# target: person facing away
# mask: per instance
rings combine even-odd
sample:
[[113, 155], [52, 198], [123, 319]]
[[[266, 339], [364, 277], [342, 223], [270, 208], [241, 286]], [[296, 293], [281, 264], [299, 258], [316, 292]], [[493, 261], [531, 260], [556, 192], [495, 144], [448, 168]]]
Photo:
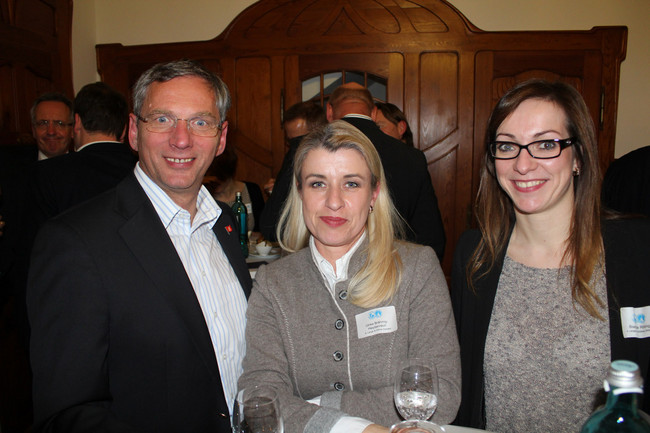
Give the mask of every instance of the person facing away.
[[602, 197], [603, 205], [613, 210], [624, 213], [643, 215], [650, 218], [650, 146], [645, 146], [629, 152], [611, 163], [604, 177], [602, 189]]
[[398, 140], [383, 133], [374, 121], [377, 110], [370, 92], [360, 84], [352, 82], [344, 84], [336, 89], [331, 95], [327, 105], [326, 112], [328, 121], [343, 119], [359, 129], [367, 136], [378, 151], [386, 176], [391, 197], [397, 210], [406, 223], [406, 239], [420, 244], [431, 246], [442, 261], [446, 241], [443, 223], [424, 154], [418, 149], [408, 147]]
[[232, 207], [236, 199], [236, 193], [240, 192], [242, 196], [242, 201], [246, 207], [248, 216], [247, 223], [247, 230], [256, 234], [248, 237], [253, 240], [259, 237], [259, 221], [265, 204], [262, 192], [258, 184], [253, 182], [243, 181], [236, 179], [238, 160], [237, 154], [233, 146], [227, 146], [223, 153], [216, 157], [208, 170], [206, 179], [210, 179], [206, 186], [212, 194], [215, 199], [225, 203]]
[[[455, 417], [460, 395], [459, 351], [446, 281], [438, 261], [431, 248], [398, 240], [401, 222], [390, 198], [379, 155], [367, 137], [347, 122], [335, 121], [308, 134], [302, 141], [295, 155], [290, 194], [283, 208], [278, 230], [280, 245], [292, 254], [258, 269], [249, 305], [246, 335], [247, 351], [239, 384], [240, 390], [257, 385], [273, 388], [277, 393], [287, 433], [358, 433], [389, 432], [387, 427], [401, 420], [393, 402], [393, 384], [398, 365], [412, 357], [423, 358], [436, 365], [439, 378], [439, 405], [432, 421], [442, 424], [450, 423]], [[387, 325], [378, 329], [368, 317], [370, 313], [381, 316]]]
[[46, 220], [73, 206], [97, 195], [115, 186], [132, 171], [137, 159], [127, 145], [123, 142], [129, 115], [128, 105], [124, 96], [103, 82], [96, 82], [84, 86], [77, 94], [74, 101], [74, 152], [36, 164], [30, 177], [32, 210], [29, 217], [35, 218], [39, 226]]
[[[456, 424], [501, 432], [575, 432], [599, 403], [603, 375], [613, 359], [629, 359], [639, 364], [648, 390], [650, 358], [649, 332], [640, 332], [635, 321], [649, 309], [650, 293], [646, 288], [650, 277], [650, 221], [610, 218], [600, 210], [600, 173], [595, 129], [587, 106], [578, 91], [568, 84], [535, 79], [517, 84], [503, 95], [488, 120], [485, 152], [476, 207], [479, 230], [468, 231], [460, 238], [454, 257], [451, 294], [461, 349], [462, 373], [462, 400]], [[650, 399], [646, 398], [643, 406], [648, 410]]]
[[134, 171], [114, 188], [46, 222], [37, 237], [31, 262], [27, 302], [32, 331], [31, 362], [34, 373], [34, 432], [104, 431], [109, 432], [189, 432], [230, 431], [230, 415], [245, 348], [244, 334], [247, 300], [252, 283], [238, 240], [235, 216], [225, 204], [216, 202], [202, 184], [203, 177], [214, 157], [224, 151], [228, 126], [226, 116], [231, 100], [225, 83], [197, 62], [183, 60], [155, 65], [140, 76], [133, 91], [133, 112], [129, 117], [129, 144], [140, 156]]
[[33, 104], [30, 111], [32, 126], [32, 132], [38, 148], [38, 160], [42, 160], [65, 154], [68, 152], [71, 146], [74, 134], [73, 129], [74, 122], [73, 111], [73, 105], [69, 98], [58, 92], [47, 92], [36, 99]]
[[396, 105], [386, 102], [374, 102], [377, 109], [374, 120], [377, 125], [384, 133], [393, 137], [403, 142], [409, 146], [414, 148], [413, 139], [413, 135], [405, 115]]
[[311, 131], [328, 123], [323, 106], [313, 101], [307, 101], [294, 104], [283, 115], [283, 126], [289, 146], [288, 150], [284, 157], [282, 165], [276, 179], [271, 179], [265, 186], [267, 192], [272, 191], [265, 205], [261, 218], [261, 230], [264, 237], [272, 241], [277, 241], [276, 230], [282, 207], [289, 194], [293, 173], [292, 166], [297, 147], [304, 136]]

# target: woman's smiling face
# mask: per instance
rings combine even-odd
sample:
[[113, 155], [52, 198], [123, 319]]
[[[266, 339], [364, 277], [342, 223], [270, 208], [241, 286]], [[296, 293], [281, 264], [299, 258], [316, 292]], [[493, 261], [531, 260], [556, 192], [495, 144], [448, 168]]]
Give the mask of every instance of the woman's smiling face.
[[[564, 149], [556, 159], [535, 159], [523, 148], [518, 157], [510, 160], [495, 160], [495, 166], [498, 182], [511, 199], [517, 214], [540, 214], [550, 212], [570, 217], [574, 203], [573, 180], [573, 170], [578, 167], [573, 154], [573, 147]], [[540, 99], [529, 99], [522, 102], [501, 124], [497, 130], [496, 140], [512, 142], [523, 145], [543, 139], [564, 139], [569, 138], [566, 115], [562, 109], [553, 102]]]

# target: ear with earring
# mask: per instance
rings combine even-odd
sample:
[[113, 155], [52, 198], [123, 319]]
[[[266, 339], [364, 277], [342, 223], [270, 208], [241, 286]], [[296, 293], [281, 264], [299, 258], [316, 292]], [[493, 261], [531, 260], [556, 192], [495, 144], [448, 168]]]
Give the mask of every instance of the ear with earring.
[[370, 214], [373, 213], [374, 209], [375, 208], [371, 205], [370, 204], [370, 208], [369, 212]]
[[580, 175], [580, 169], [577, 167], [576, 166], [573, 170], [573, 176], [576, 177]]

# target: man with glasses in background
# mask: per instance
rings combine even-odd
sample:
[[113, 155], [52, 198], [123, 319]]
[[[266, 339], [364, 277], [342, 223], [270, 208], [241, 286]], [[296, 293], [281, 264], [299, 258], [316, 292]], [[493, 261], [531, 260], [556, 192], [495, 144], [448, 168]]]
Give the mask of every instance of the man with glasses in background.
[[62, 94], [57, 92], [49, 92], [42, 95], [36, 99], [30, 111], [32, 123], [32, 131], [38, 147], [38, 161], [67, 153], [70, 148], [74, 134], [73, 131], [74, 120], [73, 105], [69, 98]]
[[230, 418], [245, 350], [245, 313], [252, 282], [240, 248], [236, 220], [228, 205], [216, 202], [201, 182], [214, 157], [224, 151], [228, 126], [226, 115], [231, 99], [223, 81], [193, 61], [178, 61], [154, 66], [140, 77], [134, 88], [134, 113], [130, 114], [129, 135], [131, 147], [140, 154], [136, 168], [116, 188], [48, 221], [37, 236], [31, 263], [27, 302], [32, 331], [31, 357], [34, 380], [34, 432], [73, 432], [84, 431], [129, 432], [141, 431], [198, 433], [230, 431]]

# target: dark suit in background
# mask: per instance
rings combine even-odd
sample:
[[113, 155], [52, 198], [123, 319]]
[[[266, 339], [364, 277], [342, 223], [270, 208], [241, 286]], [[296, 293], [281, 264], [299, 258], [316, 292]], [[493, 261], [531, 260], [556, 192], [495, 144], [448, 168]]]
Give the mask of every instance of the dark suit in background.
[[407, 224], [407, 240], [423, 245], [431, 246], [441, 261], [444, 252], [445, 244], [445, 234], [436, 196], [433, 188], [428, 170], [425, 156], [420, 150], [406, 146], [398, 140], [383, 133], [375, 123], [369, 119], [348, 116], [342, 118], [363, 132], [375, 146], [381, 159], [394, 205]]
[[277, 241], [276, 232], [276, 227], [279, 220], [283, 204], [289, 194], [292, 178], [293, 180], [293, 160], [297, 149], [303, 136], [299, 136], [289, 139], [289, 149], [285, 155], [283, 161], [280, 171], [279, 171], [273, 187], [273, 192], [267, 201], [262, 212], [260, 223], [260, 230], [265, 238], [272, 241]]
[[602, 201], [604, 205], [619, 212], [644, 215], [650, 218], [650, 146], [645, 146], [631, 152], [612, 162], [604, 177], [602, 188]]
[[89, 145], [76, 152], [70, 153], [38, 163], [31, 178], [32, 206], [32, 216], [40, 226], [46, 220], [115, 186], [123, 179], [132, 172], [137, 159], [130, 149], [127, 144], [119, 142], [97, 142]]

